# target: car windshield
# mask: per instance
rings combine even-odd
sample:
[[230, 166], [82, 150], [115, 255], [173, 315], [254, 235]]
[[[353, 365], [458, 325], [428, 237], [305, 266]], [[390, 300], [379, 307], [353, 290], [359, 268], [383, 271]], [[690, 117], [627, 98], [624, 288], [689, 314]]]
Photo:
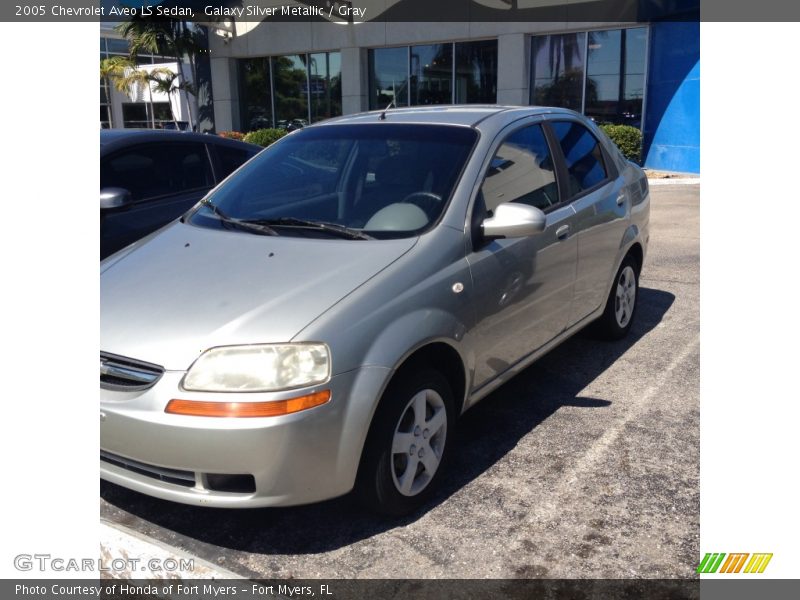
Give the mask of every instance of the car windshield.
[[192, 224], [255, 233], [242, 223], [268, 226], [278, 235], [300, 235], [354, 239], [409, 237], [420, 233], [436, 222], [442, 214], [477, 138], [475, 130], [461, 126], [377, 123], [312, 127], [297, 131], [261, 153], [206, 199], [189, 219]]

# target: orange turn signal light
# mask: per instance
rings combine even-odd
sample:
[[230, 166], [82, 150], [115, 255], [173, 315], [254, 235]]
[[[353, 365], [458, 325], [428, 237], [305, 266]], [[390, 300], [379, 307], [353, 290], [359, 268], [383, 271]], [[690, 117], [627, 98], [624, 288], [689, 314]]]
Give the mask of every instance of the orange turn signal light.
[[309, 409], [329, 402], [331, 397], [330, 389], [285, 400], [281, 400], [261, 402], [221, 402], [172, 399], [165, 408], [165, 413], [192, 416], [238, 418], [265, 417], [281, 416]]

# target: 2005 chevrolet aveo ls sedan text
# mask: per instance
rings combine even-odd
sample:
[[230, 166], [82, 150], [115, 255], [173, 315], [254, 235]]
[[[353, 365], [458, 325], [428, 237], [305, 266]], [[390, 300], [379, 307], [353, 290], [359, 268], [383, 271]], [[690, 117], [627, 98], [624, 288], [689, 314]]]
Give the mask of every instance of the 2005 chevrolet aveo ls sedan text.
[[631, 327], [648, 239], [649, 196], [646, 178], [594, 124], [572, 111], [537, 107], [456, 106], [389, 110], [339, 118], [292, 133], [245, 164], [178, 221], [111, 256], [101, 264], [101, 478], [128, 488], [176, 502], [221, 507], [279, 506], [316, 502], [356, 490], [369, 506], [388, 514], [405, 514], [425, 502], [453, 451], [456, 417], [558, 343], [591, 323], [610, 338], [621, 338]]

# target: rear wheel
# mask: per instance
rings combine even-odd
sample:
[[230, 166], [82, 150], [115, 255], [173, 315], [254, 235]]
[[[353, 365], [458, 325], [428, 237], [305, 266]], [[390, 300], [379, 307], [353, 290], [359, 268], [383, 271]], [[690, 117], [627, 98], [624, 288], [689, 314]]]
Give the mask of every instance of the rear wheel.
[[383, 397], [370, 429], [359, 474], [359, 492], [362, 500], [372, 509], [383, 514], [402, 515], [419, 508], [426, 500], [434, 488], [448, 456], [454, 428], [454, 414], [452, 393], [446, 379], [438, 371], [427, 370], [399, 375], [398, 381], [392, 382]]
[[639, 264], [630, 256], [626, 256], [619, 268], [612, 286], [603, 315], [597, 320], [597, 330], [605, 338], [614, 340], [623, 338], [629, 331], [632, 325], [638, 300], [639, 278]]

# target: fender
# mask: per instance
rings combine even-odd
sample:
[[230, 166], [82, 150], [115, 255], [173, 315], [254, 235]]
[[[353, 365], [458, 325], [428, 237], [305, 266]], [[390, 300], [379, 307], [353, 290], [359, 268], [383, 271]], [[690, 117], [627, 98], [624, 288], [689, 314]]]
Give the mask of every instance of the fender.
[[[639, 241], [640, 231], [637, 225], [632, 223], [627, 228], [623, 235], [614, 263], [606, 288], [606, 298], [611, 291], [617, 272], [621, 265], [622, 261], [635, 242]], [[644, 244], [642, 244], [644, 253]]]

